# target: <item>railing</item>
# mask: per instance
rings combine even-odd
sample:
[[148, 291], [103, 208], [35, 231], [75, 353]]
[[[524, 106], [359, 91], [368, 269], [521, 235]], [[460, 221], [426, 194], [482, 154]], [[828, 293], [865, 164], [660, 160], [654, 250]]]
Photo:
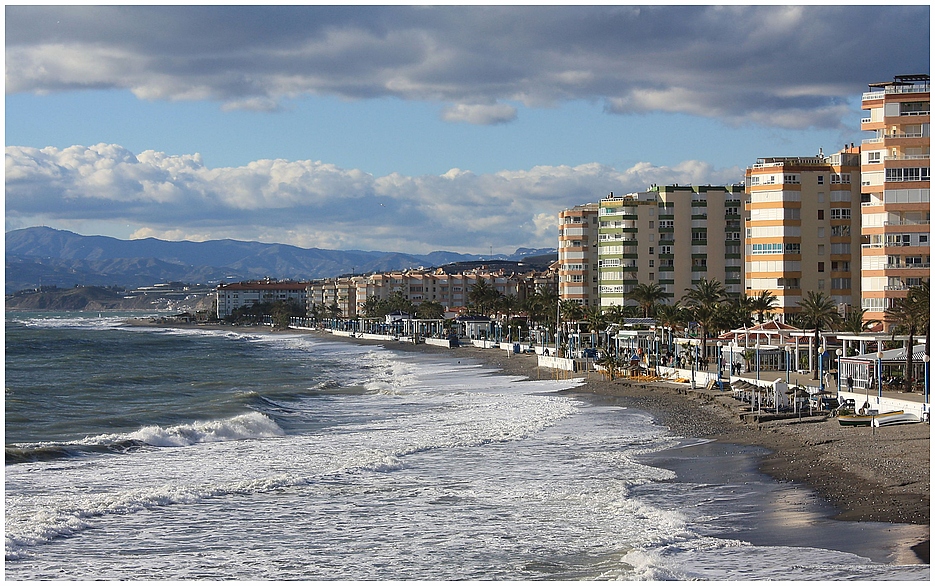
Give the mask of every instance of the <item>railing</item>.
[[886, 87], [883, 91], [878, 91], [866, 92], [862, 94], [862, 100], [866, 100], [883, 99], [886, 94], [920, 93], [929, 92], [929, 84], [906, 85], [895, 85]]
[[884, 269], [922, 269], [930, 267], [930, 263], [910, 263], [902, 264], [895, 263], [891, 264], [886, 264]]
[[884, 221], [883, 224], [885, 226], [891, 226], [914, 225], [929, 225], [931, 220], [899, 220], [897, 221]]
[[913, 160], [923, 160], [931, 158], [929, 154], [922, 154], [920, 155], [888, 155], [884, 157], [884, 160], [892, 161]]

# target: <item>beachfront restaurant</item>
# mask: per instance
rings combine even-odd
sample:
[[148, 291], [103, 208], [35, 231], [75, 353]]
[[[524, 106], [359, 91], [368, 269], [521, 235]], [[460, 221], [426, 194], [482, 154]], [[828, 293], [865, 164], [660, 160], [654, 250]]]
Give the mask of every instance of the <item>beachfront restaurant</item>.
[[[905, 378], [906, 348], [902, 347], [894, 349], [860, 354], [853, 356], [840, 358], [840, 376], [842, 381], [852, 378], [854, 389], [863, 389], [880, 391], [885, 386], [889, 386], [887, 382], [897, 378]], [[925, 344], [913, 346], [913, 371], [910, 376], [914, 381], [927, 382], [925, 370], [927, 366], [925, 359], [927, 355]], [[915, 388], [922, 388], [917, 384]]]

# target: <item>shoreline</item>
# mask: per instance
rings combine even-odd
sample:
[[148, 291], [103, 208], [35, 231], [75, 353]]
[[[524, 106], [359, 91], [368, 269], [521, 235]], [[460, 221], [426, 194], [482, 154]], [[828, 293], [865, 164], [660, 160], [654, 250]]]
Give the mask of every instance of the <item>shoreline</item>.
[[[584, 378], [584, 383], [560, 393], [587, 399], [607, 401], [646, 412], [675, 436], [704, 439], [724, 444], [765, 448], [767, 455], [757, 456], [757, 470], [780, 482], [794, 482], [808, 487], [832, 507], [832, 519], [844, 521], [911, 524], [926, 527], [925, 540], [915, 544], [905, 544], [922, 563], [929, 564], [930, 482], [930, 428], [928, 422], [879, 428], [842, 427], [833, 419], [810, 419], [750, 424], [741, 422], [729, 401], [715, 401], [699, 393], [690, 393], [686, 385], [655, 382], [607, 381], [598, 373], [578, 373], [573, 378]], [[378, 345], [391, 350], [440, 354], [450, 358], [466, 358], [509, 374], [533, 380], [553, 378], [553, 370], [537, 367], [536, 355], [509, 355], [504, 351], [466, 347], [452, 348], [335, 337], [321, 331], [305, 330], [273, 330], [269, 327], [200, 326], [193, 324], [159, 324], [129, 319], [128, 325], [153, 327], [207, 328], [262, 333], [298, 333], [363, 345]]]

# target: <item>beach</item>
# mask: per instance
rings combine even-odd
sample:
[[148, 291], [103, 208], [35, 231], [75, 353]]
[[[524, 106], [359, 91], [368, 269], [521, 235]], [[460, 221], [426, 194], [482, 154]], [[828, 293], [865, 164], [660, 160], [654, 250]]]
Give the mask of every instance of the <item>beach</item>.
[[[583, 383], [560, 393], [582, 399], [645, 411], [677, 437], [712, 440], [709, 448], [694, 447], [677, 455], [656, 453], [652, 462], [678, 469], [679, 477], [710, 475], [720, 456], [750, 458], [757, 470], [783, 483], [792, 483], [812, 490], [827, 506], [827, 517], [843, 521], [909, 524], [918, 527], [913, 543], [903, 543], [904, 552], [895, 552], [893, 559], [905, 563], [929, 562], [930, 427], [927, 423], [876, 428], [840, 426], [833, 418], [808, 417], [759, 423], [743, 423], [739, 415], [740, 403], [727, 397], [716, 397], [700, 389], [690, 390], [686, 384], [633, 382], [625, 380], [608, 381], [599, 372], [569, 374], [538, 367], [536, 355], [473, 347], [445, 348], [430, 345], [366, 340], [333, 336], [323, 331], [300, 330], [304, 334], [355, 344], [383, 346], [396, 351], [434, 354], [481, 364], [514, 376], [536, 380], [582, 377]], [[270, 327], [244, 328], [190, 325], [182, 327], [228, 329], [270, 333]], [[142, 320], [130, 322], [134, 325], [154, 325]], [[763, 541], [777, 538], [773, 536], [759, 535]]]
[[[779, 481], [800, 483], [812, 489], [834, 508], [833, 517], [838, 520], [912, 524], [928, 527], [930, 520], [930, 427], [927, 423], [876, 428], [864, 427], [843, 427], [834, 419], [807, 418], [801, 423], [791, 420], [750, 424], [743, 423], [738, 414], [739, 402], [710, 400], [703, 393], [691, 391], [686, 384], [632, 382], [624, 380], [609, 381], [597, 372], [576, 374], [585, 377], [584, 384], [563, 393], [609, 401], [648, 412], [676, 435], [688, 438], [707, 438], [726, 445], [759, 446], [768, 451], [758, 460], [758, 469]], [[383, 345], [398, 350], [448, 354], [479, 362], [517, 376], [539, 379], [561, 376], [549, 369], [539, 368], [535, 354], [512, 354], [505, 351], [467, 347], [447, 349], [423, 344], [416, 345], [348, 339], [354, 343]], [[927, 539], [920, 543], [906, 544], [925, 563], [929, 563], [929, 543]]]

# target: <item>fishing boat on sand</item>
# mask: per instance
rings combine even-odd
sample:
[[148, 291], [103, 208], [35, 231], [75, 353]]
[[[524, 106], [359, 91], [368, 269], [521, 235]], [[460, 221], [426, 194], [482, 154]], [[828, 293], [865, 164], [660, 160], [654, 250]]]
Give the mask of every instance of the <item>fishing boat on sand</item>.
[[886, 413], [878, 415], [872, 421], [871, 425], [875, 427], [880, 427], [899, 424], [910, 423], [917, 423], [921, 421], [919, 417], [914, 414], [898, 411], [896, 412]]
[[877, 414], [866, 414], [842, 415], [838, 417], [838, 421], [841, 426], [873, 426], [877, 427], [901, 423], [920, 422], [919, 418], [912, 414], [901, 410]]

